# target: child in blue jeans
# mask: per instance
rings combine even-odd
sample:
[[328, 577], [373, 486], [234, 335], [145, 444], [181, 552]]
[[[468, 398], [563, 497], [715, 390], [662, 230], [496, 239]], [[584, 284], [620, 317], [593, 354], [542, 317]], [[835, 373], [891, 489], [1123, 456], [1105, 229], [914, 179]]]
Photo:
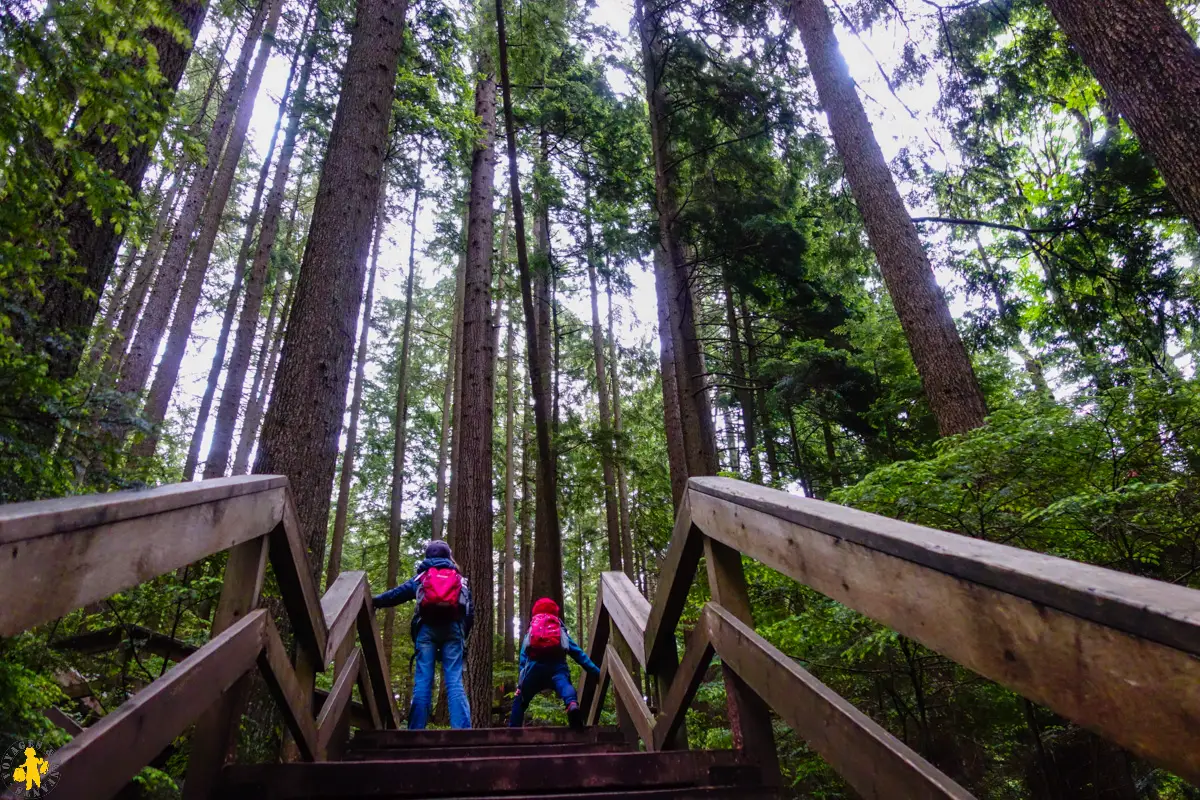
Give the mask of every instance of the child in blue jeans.
[[375, 608], [384, 608], [415, 600], [418, 604], [410, 625], [415, 649], [414, 689], [408, 722], [408, 729], [425, 729], [431, 713], [434, 675], [437, 661], [441, 661], [447, 692], [451, 727], [458, 729], [471, 728], [470, 711], [462, 677], [465, 642], [473, 621], [473, 606], [469, 589], [452, 557], [451, 549], [444, 541], [434, 540], [429, 543], [416, 575], [405, 583], [373, 598]]
[[577, 728], [583, 725], [582, 712], [578, 704], [576, 691], [572, 684], [566, 659], [568, 655], [593, 675], [601, 671], [572, 639], [558, 615], [560, 610], [557, 604], [549, 598], [541, 598], [533, 605], [530, 629], [523, 641], [520, 654], [518, 687], [514, 698], [509, 727], [522, 727], [525, 711], [534, 696], [543, 690], [553, 688], [564, 702], [570, 725]]

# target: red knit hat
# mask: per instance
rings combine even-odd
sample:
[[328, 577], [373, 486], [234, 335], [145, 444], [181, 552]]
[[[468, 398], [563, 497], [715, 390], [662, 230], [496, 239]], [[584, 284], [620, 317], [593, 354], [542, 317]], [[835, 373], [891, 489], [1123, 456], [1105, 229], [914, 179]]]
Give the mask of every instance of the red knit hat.
[[556, 602], [549, 598], [543, 598], [536, 600], [531, 610], [534, 615], [541, 614], [550, 614], [558, 616], [560, 609]]

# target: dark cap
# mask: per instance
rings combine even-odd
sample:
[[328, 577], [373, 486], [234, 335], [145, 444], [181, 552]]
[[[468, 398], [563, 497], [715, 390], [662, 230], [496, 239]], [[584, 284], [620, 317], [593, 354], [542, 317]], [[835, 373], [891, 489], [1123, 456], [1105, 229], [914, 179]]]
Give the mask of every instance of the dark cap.
[[444, 541], [440, 540], [431, 540], [425, 550], [425, 557], [429, 559], [436, 558], [444, 558], [448, 559], [452, 558], [452, 554], [450, 546]]

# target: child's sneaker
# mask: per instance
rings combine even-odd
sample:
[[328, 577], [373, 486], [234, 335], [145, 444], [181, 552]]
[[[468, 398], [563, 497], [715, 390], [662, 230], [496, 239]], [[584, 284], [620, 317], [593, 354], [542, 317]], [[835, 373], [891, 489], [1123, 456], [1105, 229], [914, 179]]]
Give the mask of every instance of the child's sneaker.
[[582, 729], [584, 726], [582, 711], [577, 702], [571, 702], [567, 708], [567, 715], [570, 727], [576, 729]]

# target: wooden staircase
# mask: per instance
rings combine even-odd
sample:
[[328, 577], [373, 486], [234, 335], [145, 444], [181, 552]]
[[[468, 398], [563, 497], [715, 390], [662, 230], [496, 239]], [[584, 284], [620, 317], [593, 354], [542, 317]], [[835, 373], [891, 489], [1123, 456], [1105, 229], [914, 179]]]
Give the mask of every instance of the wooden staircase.
[[362, 731], [352, 739], [343, 761], [264, 765], [235, 765], [226, 768], [220, 796], [236, 800], [271, 800], [357, 798], [536, 798], [635, 798], [742, 798], [746, 800], [781, 796], [764, 784], [763, 769], [731, 751], [641, 752], [615, 728], [592, 727], [581, 730], [547, 728], [403, 731]]
[[[403, 732], [364, 572], [345, 572], [320, 596], [284, 477], [244, 476], [107, 495], [0, 506], [0, 637], [13, 636], [213, 555], [227, 551], [223, 585], [207, 644], [180, 642], [160, 631], [106, 630], [64, 641], [79, 650], [138, 635], [176, 665], [87, 728], [50, 758], [59, 776], [55, 800], [111, 798], [185, 734], [190, 745], [183, 800], [299, 798], [750, 798], [783, 796], [774, 731], [784, 723], [865, 798], [969, 799], [972, 794], [757, 634], [742, 560], [749, 559], [792, 578], [1191, 781], [1200, 785], [1200, 591], [921, 527], [724, 478], [689, 480], [653, 600], [645, 598], [623, 573], [603, 574], [587, 647], [602, 673], [584, 678], [578, 694], [590, 728]], [[285, 764], [231, 764], [252, 674], [262, 676], [286, 727]], [[723, 672], [733, 751], [688, 751], [687, 712], [714, 658]], [[711, 598], [681, 638], [682, 612], [702, 565]], [[279, 591], [289, 636], [282, 636], [260, 595], [269, 573]], [[595, 727], [608, 707], [616, 711], [617, 729]], [[316, 675], [329, 671], [328, 692], [317, 690]], [[66, 719], [58, 709], [45, 709], [49, 719]], [[0, 781], [0, 800], [12, 798]]]

